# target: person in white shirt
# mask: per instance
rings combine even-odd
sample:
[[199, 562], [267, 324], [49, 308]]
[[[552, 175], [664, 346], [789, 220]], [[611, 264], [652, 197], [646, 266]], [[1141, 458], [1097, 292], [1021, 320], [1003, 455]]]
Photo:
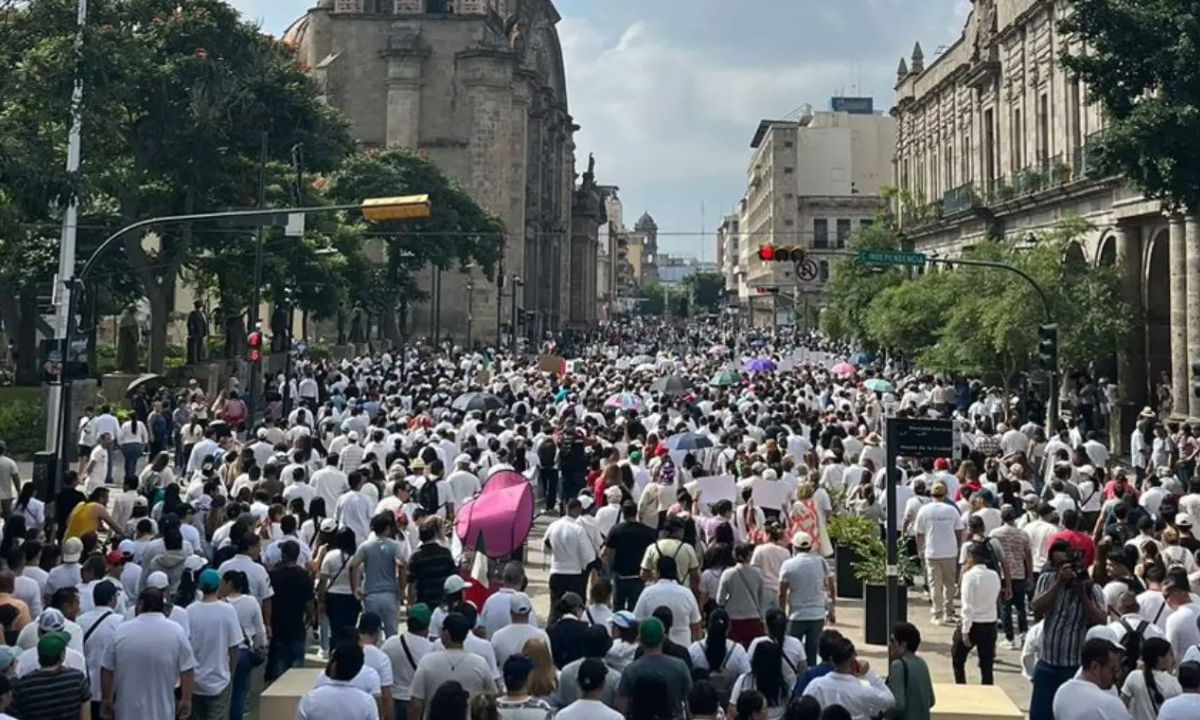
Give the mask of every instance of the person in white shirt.
[[297, 705], [295, 720], [326, 720], [330, 718], [349, 720], [380, 720], [378, 705], [372, 696], [352, 683], [365, 667], [364, 651], [356, 645], [342, 645], [335, 649], [324, 673], [325, 682], [306, 693]]
[[[501, 581], [504, 585], [486, 600], [480, 614], [479, 625], [486, 630], [489, 638], [494, 637], [499, 630], [510, 623], [511, 603], [517, 593], [522, 592], [527, 585], [524, 567], [519, 561], [508, 561], [501, 571]], [[535, 627], [540, 627], [535, 609], [531, 610], [528, 620], [529, 624]]]
[[1157, 720], [1193, 720], [1200, 716], [1200, 663], [1194, 662], [1183, 662], [1178, 668], [1176, 677], [1181, 689], [1181, 694], [1166, 700], [1159, 709]]
[[814, 697], [823, 708], [837, 703], [847, 710], [852, 720], [867, 720], [887, 712], [895, 702], [894, 696], [884, 681], [870, 668], [869, 663], [858, 659], [854, 645], [849, 639], [844, 637], [833, 643], [831, 655], [834, 671], [811, 681], [805, 689], [803, 695]]
[[939, 481], [931, 489], [932, 502], [918, 510], [915, 525], [919, 555], [924, 559], [931, 587], [931, 597], [933, 605], [934, 622], [950, 621], [953, 615], [953, 599], [957, 592], [957, 564], [961, 534], [965, 527], [963, 519], [956, 507], [945, 501], [947, 490], [946, 485]]
[[579, 521], [583, 508], [578, 498], [572, 498], [567, 504], [567, 515], [549, 524], [543, 538], [543, 546], [550, 556], [549, 579], [550, 603], [553, 607], [563, 595], [570, 590], [586, 598], [588, 573], [597, 558], [597, 551], [586, 531]]
[[370, 521], [372, 513], [376, 504], [361, 489], [363, 476], [357, 472], [352, 472], [349, 476], [350, 489], [343, 493], [336, 503], [335, 518], [341, 528], [349, 528], [355, 533], [356, 543], [360, 545], [366, 541], [370, 533]]
[[[195, 658], [187, 633], [181, 626], [163, 615], [165, 600], [161, 591], [148, 589], [139, 595], [137, 616], [117, 628], [101, 662], [102, 712], [104, 717], [127, 718], [156, 718], [187, 717], [191, 715], [193, 678]], [[176, 686], [182, 690], [177, 702], [175, 693]]]
[[645, 587], [639, 597], [633, 612], [639, 622], [651, 617], [655, 609], [661, 606], [666, 606], [671, 610], [672, 622], [669, 636], [672, 642], [684, 647], [689, 646], [691, 642], [700, 638], [700, 627], [701, 615], [695, 596], [690, 589], [678, 584], [675, 560], [668, 556], [661, 556], [657, 562], [658, 582]]
[[534, 638], [539, 639], [545, 643], [548, 648], [551, 646], [549, 637], [546, 632], [529, 623], [533, 607], [531, 599], [525, 593], [513, 593], [509, 602], [511, 623], [501, 628], [491, 636], [490, 641], [495, 654], [496, 666], [502, 668], [510, 656], [521, 653], [527, 641]]
[[1113, 687], [1120, 669], [1123, 647], [1105, 638], [1099, 637], [1085, 641], [1081, 653], [1081, 669], [1079, 675], [1061, 685], [1055, 694], [1053, 702], [1053, 720], [1131, 720], [1131, 715], [1119, 697], [1109, 692]]
[[83, 644], [88, 676], [91, 681], [91, 701], [98, 703], [102, 700], [101, 675], [101, 661], [118, 628], [123, 620], [124, 608], [118, 608], [118, 587], [111, 583], [103, 582], [96, 585], [93, 594], [94, 605], [92, 609], [80, 615], [77, 619], [84, 632], [85, 639]]
[[1163, 638], [1151, 638], [1143, 641], [1140, 646], [1141, 668], [1130, 672], [1126, 677], [1120, 692], [1121, 697], [1127, 705], [1134, 720], [1156, 720], [1158, 710], [1166, 700], [1181, 694], [1182, 688], [1172, 673], [1175, 663], [1170, 643]]
[[961, 578], [961, 599], [962, 625], [954, 632], [952, 650], [952, 662], [956, 684], [966, 684], [965, 664], [971, 648], [977, 648], [982, 685], [994, 685], [993, 669], [997, 637], [997, 610], [1001, 587], [1000, 575], [987, 566], [988, 550], [986, 542], [970, 544], [966, 560], [966, 567]]
[[459, 612], [450, 612], [444, 620], [441, 635], [444, 648], [432, 651], [419, 660], [411, 685], [411, 696], [409, 706], [409, 718], [413, 720], [427, 716], [427, 703], [433, 698], [437, 688], [448, 681], [456, 681], [469, 693], [495, 693], [496, 685], [493, 675], [484, 659], [464, 649], [464, 642], [470, 633], [471, 622]]
[[327, 459], [327, 465], [313, 474], [311, 480], [311, 484], [318, 496], [325, 500], [326, 509], [334, 509], [341, 495], [350, 489], [348, 476], [338, 468], [339, 456], [331, 452]]
[[[18, 657], [16, 664], [16, 677], [24, 677], [40, 668], [38, 646], [44, 638], [56, 632], [64, 641], [69, 643], [70, 639], [66, 631], [66, 621], [61, 612], [52, 608], [41, 615], [36, 624], [37, 640], [31, 647], [24, 649]], [[76, 670], [87, 676], [88, 668], [84, 655], [78, 650], [68, 647], [62, 660], [64, 666]]]
[[604, 661], [597, 658], [585, 658], [580, 664], [577, 676], [580, 698], [559, 710], [554, 720], [623, 720], [624, 716], [603, 702], [606, 689], [606, 680], [610, 672]]
[[428, 639], [429, 626], [432, 613], [427, 605], [418, 602], [409, 609], [407, 620], [407, 631], [388, 638], [382, 645], [381, 650], [389, 659], [392, 671], [392, 696], [395, 709], [395, 717], [402, 720], [408, 720], [408, 706], [411, 695], [411, 682], [421, 659], [433, 650], [433, 643]]
[[193, 701], [195, 717], [215, 719], [228, 716], [231, 697], [232, 673], [239, 659], [239, 649], [244, 637], [237, 612], [233, 606], [217, 597], [222, 580], [216, 570], [208, 569], [199, 574], [197, 586], [203, 597], [186, 608], [195, 663]]
[[479, 493], [482, 485], [478, 476], [471, 472], [472, 462], [469, 455], [461, 454], [454, 459], [455, 470], [446, 477], [445, 482], [452, 494], [452, 502], [455, 508], [459, 508], [467, 501]]
[[812, 537], [807, 533], [801, 530], [793, 534], [792, 545], [797, 553], [783, 564], [780, 571], [779, 607], [789, 614], [789, 634], [804, 643], [806, 660], [810, 667], [816, 666], [820, 636], [827, 620], [832, 623], [837, 622], [833, 604], [835, 591], [832, 572], [824, 559], [812, 552]]

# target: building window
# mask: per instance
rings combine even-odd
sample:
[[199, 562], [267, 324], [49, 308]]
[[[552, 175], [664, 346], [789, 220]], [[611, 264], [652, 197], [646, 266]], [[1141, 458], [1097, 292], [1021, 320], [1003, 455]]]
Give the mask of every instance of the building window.
[[943, 156], [945, 179], [947, 188], [955, 188], [953, 160], [954, 156], [952, 141], [947, 141], [944, 148]]
[[1081, 147], [1082, 143], [1081, 100], [1081, 87], [1080, 80], [1076, 77], [1071, 79], [1067, 92], [1068, 104], [1068, 130], [1072, 150]]
[[860, 220], [860, 228], [864, 230], [873, 226], [875, 220], [868, 218]]
[[850, 219], [837, 219], [837, 248], [844, 248], [849, 239], [852, 232]]
[[1013, 110], [1012, 117], [1012, 132], [1011, 136], [1012, 148], [1012, 171], [1014, 175], [1023, 168], [1023, 155], [1022, 151], [1023, 139], [1022, 116], [1021, 110], [1018, 108]]
[[790, 227], [794, 226], [794, 220], [789, 218], [784, 220], [784, 225]]
[[784, 174], [786, 175], [790, 175], [794, 173], [794, 168], [790, 167], [785, 167], [784, 170]]
[[830, 271], [830, 266], [828, 261], [822, 260], [819, 263], [819, 280], [823, 283], [829, 281]]
[[813, 220], [813, 245], [814, 249], [829, 249], [828, 220], [823, 218], [818, 218]]
[[784, 147], [787, 148], [792, 148], [794, 145], [793, 141], [787, 140], [789, 141], [784, 141]]
[[793, 198], [793, 194], [791, 193], [785, 193], [784, 195], [785, 199], [791, 199]]
[[970, 134], [965, 134], [962, 140], [961, 167], [961, 180], [963, 184], [973, 181], [972, 154], [972, 146]]
[[984, 134], [983, 141], [983, 169], [984, 178], [989, 190], [997, 176], [996, 157], [996, 139], [994, 110], [990, 109], [985, 111], [983, 127]]
[[1050, 156], [1049, 99], [1048, 94], [1044, 93], [1040, 97], [1039, 101], [1038, 116], [1038, 163], [1042, 166], [1046, 165]]

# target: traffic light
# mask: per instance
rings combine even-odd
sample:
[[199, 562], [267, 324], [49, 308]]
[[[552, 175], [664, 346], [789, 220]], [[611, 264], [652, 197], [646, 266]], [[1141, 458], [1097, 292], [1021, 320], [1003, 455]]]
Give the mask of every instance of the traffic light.
[[1041, 369], [1056, 374], [1058, 367], [1058, 324], [1044, 324], [1039, 327], [1039, 333], [1040, 341], [1038, 346], [1039, 362]]
[[256, 330], [248, 335], [248, 343], [249, 347], [248, 356], [249, 361], [254, 364], [260, 364], [262, 359], [262, 344], [263, 340], [262, 333]]
[[1192, 363], [1191, 367], [1192, 379], [1192, 388], [1194, 396], [1200, 398], [1200, 360]]
[[787, 262], [794, 263], [798, 261], [803, 260], [807, 252], [806, 248], [799, 246], [784, 246], [762, 245], [758, 251], [758, 256], [761, 262]]

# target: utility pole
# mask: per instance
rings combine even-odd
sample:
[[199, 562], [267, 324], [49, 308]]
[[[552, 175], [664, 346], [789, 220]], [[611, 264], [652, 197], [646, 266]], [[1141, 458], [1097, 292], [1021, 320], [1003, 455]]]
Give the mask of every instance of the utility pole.
[[[58, 434], [64, 424], [58, 414], [65, 386], [73, 381], [66, 371], [70, 361], [72, 339], [68, 334], [70, 297], [74, 290], [78, 220], [78, 198], [73, 194], [65, 212], [61, 235], [59, 265], [51, 293], [56, 305], [54, 333], [61, 344], [61, 366], [57, 383], [51, 386], [47, 405], [46, 448], [56, 448], [60, 446]], [[80, 68], [76, 67], [70, 110], [72, 119], [69, 134], [66, 170], [68, 178], [78, 175], [81, 165], [81, 156], [84, 84]], [[88, 9], [87, 0], [77, 0], [77, 31], [74, 44], [76, 65], [81, 64]], [[68, 442], [62, 442], [63, 454], [71, 446]]]
[[[260, 225], [257, 231], [253, 271], [253, 288], [251, 304], [249, 311], [249, 332], [262, 332], [260, 313], [263, 253], [265, 228]], [[260, 403], [259, 399], [262, 394], [262, 363], [255, 363], [250, 366], [249, 411], [250, 427], [257, 426], [265, 402]], [[266, 205], [267, 162], [269, 153], [268, 132], [261, 132], [259, 192], [257, 207], [262, 210]]]

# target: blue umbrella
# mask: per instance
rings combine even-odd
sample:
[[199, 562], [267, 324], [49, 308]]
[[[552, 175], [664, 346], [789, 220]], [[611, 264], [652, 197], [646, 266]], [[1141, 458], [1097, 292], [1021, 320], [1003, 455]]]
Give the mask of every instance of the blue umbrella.
[[760, 357], [752, 360], [746, 364], [744, 369], [749, 372], [763, 372], [774, 371], [777, 367], [775, 362], [768, 358], [764, 357]]
[[849, 358], [849, 362], [854, 365], [859, 366], [865, 365], [871, 363], [873, 359], [871, 356], [864, 352], [857, 352]]
[[714, 447], [711, 439], [706, 436], [690, 432], [687, 432], [672, 436], [666, 439], [665, 443], [670, 450], [689, 451]]

